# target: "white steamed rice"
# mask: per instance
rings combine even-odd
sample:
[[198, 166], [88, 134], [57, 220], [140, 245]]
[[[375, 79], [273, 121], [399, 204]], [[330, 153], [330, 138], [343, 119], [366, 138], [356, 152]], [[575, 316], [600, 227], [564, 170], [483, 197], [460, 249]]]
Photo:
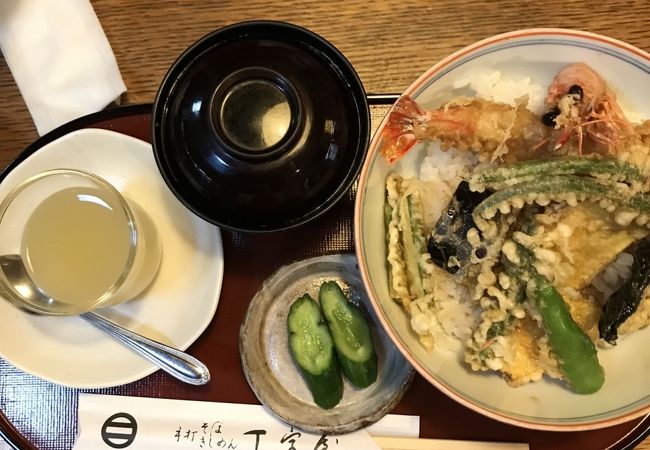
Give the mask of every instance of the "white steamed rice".
[[[431, 336], [436, 347], [457, 352], [459, 341], [464, 343], [471, 335], [472, 330], [478, 325], [480, 312], [479, 305], [473, 303], [466, 288], [456, 283], [453, 278], [441, 269], [436, 284], [436, 295], [435, 302], [429, 298], [420, 299], [411, 305], [411, 327], [421, 336]], [[454, 149], [442, 150], [437, 142], [426, 144], [425, 156], [417, 163], [417, 177], [422, 183], [423, 203], [427, 228], [431, 230], [450, 201], [458, 185], [463, 178], [467, 178], [471, 171], [479, 163], [477, 153]], [[528, 108], [534, 112], [538, 112], [543, 108], [544, 94], [541, 86], [533, 84], [529, 78], [518, 80], [507, 80], [502, 78], [500, 71], [474, 73], [454, 83], [454, 89], [472, 89], [475, 95], [493, 101], [515, 105], [515, 101], [523, 96], [528, 96]]]

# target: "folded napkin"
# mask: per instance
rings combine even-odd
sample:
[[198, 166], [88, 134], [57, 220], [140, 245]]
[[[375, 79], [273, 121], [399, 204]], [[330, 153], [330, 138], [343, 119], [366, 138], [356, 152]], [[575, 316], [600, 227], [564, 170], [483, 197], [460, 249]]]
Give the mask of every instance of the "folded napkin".
[[84, 115], [101, 110], [120, 96], [126, 89], [111, 48], [93, 9], [88, 0], [0, 0], [0, 48], [31, 114], [39, 134], [44, 134], [64, 123]]

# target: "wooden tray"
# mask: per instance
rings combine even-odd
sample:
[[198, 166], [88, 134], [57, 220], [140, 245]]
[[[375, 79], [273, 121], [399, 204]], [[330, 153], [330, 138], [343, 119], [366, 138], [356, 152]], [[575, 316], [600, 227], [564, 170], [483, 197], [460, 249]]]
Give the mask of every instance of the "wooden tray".
[[[238, 341], [239, 326], [249, 302], [264, 279], [281, 266], [299, 259], [334, 252], [353, 252], [353, 203], [356, 190], [354, 185], [346, 196], [331, 210], [315, 221], [296, 230], [269, 235], [252, 235], [222, 231], [225, 265], [222, 291], [216, 315], [204, 334], [188, 350], [207, 364], [212, 374], [211, 384], [201, 387], [185, 385], [159, 371], [139, 381], [123, 386], [84, 392], [179, 399], [257, 404], [257, 399], [247, 384], [240, 365]], [[615, 449], [631, 449], [650, 432], [650, 416], [598, 431], [562, 433], [534, 431], [503, 424], [477, 414], [453, 401], [416, 374], [414, 382], [393, 413], [419, 415], [421, 419], [421, 437], [426, 438], [513, 442], [528, 442], [532, 450]], [[18, 449], [64, 450], [72, 448], [77, 431], [77, 407], [79, 390], [62, 387], [25, 374], [0, 358], [0, 433]], [[5, 171], [9, 171], [21, 161], [44, 145], [74, 130], [90, 127], [110, 129], [150, 142], [150, 119], [151, 105], [135, 105], [97, 113], [71, 122], [43, 137], [27, 148]], [[371, 105], [373, 130], [387, 111], [388, 105]]]

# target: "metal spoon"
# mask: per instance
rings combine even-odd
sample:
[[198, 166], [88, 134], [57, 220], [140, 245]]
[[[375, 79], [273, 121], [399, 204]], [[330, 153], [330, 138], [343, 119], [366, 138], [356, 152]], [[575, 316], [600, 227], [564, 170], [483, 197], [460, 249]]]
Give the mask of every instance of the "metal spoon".
[[[113, 337], [163, 370], [181, 381], [195, 385], [202, 385], [208, 383], [210, 379], [209, 369], [197, 359], [183, 352], [128, 330], [115, 323], [92, 312], [85, 312], [79, 316], [107, 334]], [[31, 298], [33, 302], [46, 302], [50, 299], [40, 291], [29, 276], [19, 255], [1, 255], [0, 260], [0, 267], [9, 283], [26, 298]], [[8, 294], [8, 301], [23, 310], [27, 310]]]

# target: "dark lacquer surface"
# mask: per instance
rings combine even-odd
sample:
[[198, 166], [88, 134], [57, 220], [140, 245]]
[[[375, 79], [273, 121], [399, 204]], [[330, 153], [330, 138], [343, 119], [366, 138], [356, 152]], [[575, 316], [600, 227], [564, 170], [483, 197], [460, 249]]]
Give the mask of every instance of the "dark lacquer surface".
[[193, 211], [208, 221], [229, 229], [264, 232], [290, 228], [320, 215], [345, 194], [361, 168], [369, 138], [369, 113], [364, 89], [355, 71], [342, 54], [324, 39], [305, 29], [281, 22], [255, 21], [225, 27], [202, 38], [185, 51], [173, 65], [164, 79], [154, 103], [153, 116], [153, 143], [156, 160], [165, 180], [179, 199]]
[[[221, 298], [214, 320], [202, 336], [189, 348], [189, 352], [206, 362], [214, 377], [209, 385], [201, 387], [185, 385], [159, 371], [139, 381], [116, 388], [93, 390], [98, 393], [180, 399], [258, 404], [257, 399], [246, 382], [241, 369], [238, 343], [239, 327], [249, 302], [263, 281], [280, 266], [296, 260], [332, 252], [353, 252], [352, 210], [355, 191], [354, 185], [333, 208], [312, 222], [294, 230], [270, 234], [251, 234], [223, 231], [225, 268]], [[432, 438], [517, 442], [529, 442], [531, 450], [618, 449], [628, 448], [643, 437], [650, 426], [648, 417], [599, 431], [560, 433], [533, 431], [499, 423], [475, 413], [451, 400], [431, 386], [417, 374], [412, 385], [393, 413], [420, 415], [421, 437]], [[63, 450], [72, 448], [77, 427], [76, 416], [79, 390], [60, 387], [33, 377], [13, 368], [8, 362], [0, 360], [0, 429], [21, 448], [37, 448], [47, 450]], [[91, 126], [110, 129], [150, 141], [150, 106], [136, 106], [97, 114], [78, 121], [36, 143], [28, 152], [63, 133], [73, 129]], [[375, 127], [386, 111], [386, 107], [372, 107], [372, 115]]]

